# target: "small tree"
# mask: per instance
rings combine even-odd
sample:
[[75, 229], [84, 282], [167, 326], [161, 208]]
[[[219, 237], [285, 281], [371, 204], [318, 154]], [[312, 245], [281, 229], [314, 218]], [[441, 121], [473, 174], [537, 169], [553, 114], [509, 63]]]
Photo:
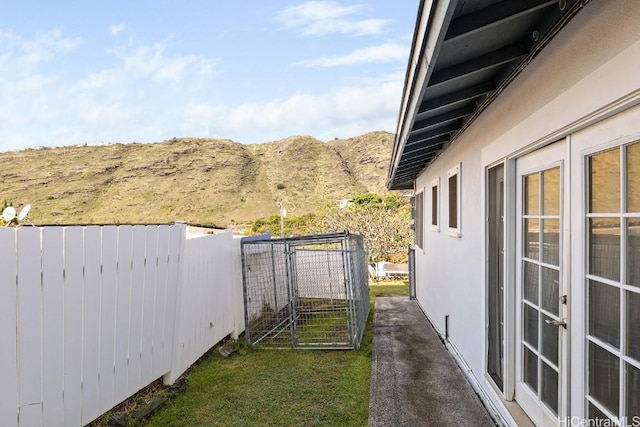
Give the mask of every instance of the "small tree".
[[375, 194], [369, 193], [354, 197], [352, 204], [344, 208], [333, 207], [326, 210], [320, 221], [324, 232], [336, 232], [345, 230], [362, 235], [369, 252], [369, 262], [373, 262], [389, 260], [395, 255], [402, 252], [406, 252], [408, 246], [412, 240], [412, 233], [409, 227], [410, 223], [410, 204], [397, 195], [391, 195], [384, 199]]
[[[284, 236], [290, 236], [294, 235], [297, 236], [312, 234], [318, 230], [316, 215], [312, 213], [300, 216], [291, 216], [284, 218]], [[266, 218], [262, 218], [254, 221], [251, 226], [250, 230], [250, 234], [262, 234], [268, 231], [274, 236], [280, 236], [280, 215], [273, 215]]]

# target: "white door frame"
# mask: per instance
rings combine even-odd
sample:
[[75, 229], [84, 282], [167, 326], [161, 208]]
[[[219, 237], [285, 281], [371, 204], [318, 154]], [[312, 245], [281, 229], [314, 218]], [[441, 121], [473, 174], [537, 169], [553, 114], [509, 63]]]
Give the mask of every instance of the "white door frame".
[[564, 139], [551, 145], [522, 156], [515, 161], [515, 235], [515, 243], [513, 260], [515, 272], [515, 337], [515, 361], [514, 365], [515, 381], [515, 397], [519, 404], [537, 425], [557, 425], [565, 419], [570, 412], [568, 402], [570, 388], [569, 379], [569, 355], [570, 344], [569, 339], [571, 327], [568, 305], [559, 304], [559, 318], [567, 320], [567, 329], [558, 326], [560, 340], [558, 365], [560, 373], [558, 380], [560, 385], [559, 390], [558, 418], [542, 404], [537, 402], [537, 396], [533, 396], [526, 386], [522, 385], [521, 370], [522, 349], [521, 345], [522, 337], [522, 285], [521, 281], [522, 273], [521, 263], [522, 243], [522, 178], [525, 174], [560, 166], [561, 176], [560, 198], [561, 196], [560, 225], [562, 234], [560, 244], [560, 262], [561, 282], [560, 295], [570, 295], [569, 283], [570, 259], [570, 249], [569, 238], [571, 213], [570, 208], [569, 185], [570, 173], [568, 151], [569, 145]]
[[592, 154], [621, 146], [640, 140], [637, 123], [640, 116], [640, 108], [637, 107], [577, 132], [572, 137], [572, 148], [570, 160], [572, 164], [571, 181], [575, 188], [571, 195], [571, 204], [573, 208], [571, 230], [573, 243], [571, 275], [571, 286], [572, 298], [570, 302], [571, 311], [576, 314], [572, 320], [573, 325], [570, 344], [573, 351], [571, 370], [572, 385], [571, 402], [571, 415], [578, 420], [588, 419], [586, 397], [588, 387], [587, 344], [586, 346], [588, 305], [586, 287], [586, 261], [587, 227], [585, 218], [587, 211], [587, 158]]

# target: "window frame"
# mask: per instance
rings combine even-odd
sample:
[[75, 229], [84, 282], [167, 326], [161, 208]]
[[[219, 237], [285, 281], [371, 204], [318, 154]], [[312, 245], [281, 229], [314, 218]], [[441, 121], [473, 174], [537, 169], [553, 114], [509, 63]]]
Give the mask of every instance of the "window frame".
[[[431, 223], [430, 227], [432, 231], [436, 232], [440, 232], [440, 176], [431, 182]], [[435, 194], [433, 193], [435, 189]], [[435, 195], [435, 200], [433, 199]]]
[[418, 191], [416, 190], [414, 197], [414, 245], [424, 251], [424, 188], [422, 188]]
[[[447, 234], [457, 238], [461, 237], [461, 163], [458, 163], [447, 172], [448, 197]], [[455, 226], [452, 228], [452, 202], [455, 202]], [[451, 178], [456, 176], [455, 195], [452, 195]]]

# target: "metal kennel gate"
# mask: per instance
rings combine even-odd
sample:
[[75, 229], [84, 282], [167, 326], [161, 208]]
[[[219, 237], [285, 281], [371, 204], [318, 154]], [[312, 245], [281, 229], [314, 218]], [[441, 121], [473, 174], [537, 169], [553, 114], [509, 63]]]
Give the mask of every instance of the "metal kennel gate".
[[274, 348], [326, 348], [359, 349], [369, 310], [367, 255], [361, 235], [342, 233], [256, 241], [242, 241], [243, 284], [245, 309], [245, 334], [248, 344]]

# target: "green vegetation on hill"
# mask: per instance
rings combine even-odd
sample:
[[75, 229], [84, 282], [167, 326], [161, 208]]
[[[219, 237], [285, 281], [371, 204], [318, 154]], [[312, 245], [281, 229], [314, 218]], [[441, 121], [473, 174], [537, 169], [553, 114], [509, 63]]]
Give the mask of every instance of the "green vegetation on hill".
[[299, 136], [263, 144], [246, 145], [228, 140], [214, 139], [180, 138], [152, 144], [139, 143], [30, 149], [20, 151], [0, 153], [0, 199], [10, 199], [18, 209], [28, 202], [32, 205], [30, 217], [37, 224], [164, 223], [182, 219], [193, 224], [227, 226], [249, 223], [257, 218], [265, 218], [280, 213], [276, 201], [282, 201], [291, 216], [301, 216], [366, 192], [386, 195], [385, 184], [394, 135], [384, 132], [373, 132], [358, 137], [324, 143], [311, 137]]
[[300, 216], [289, 216], [283, 219], [281, 228], [280, 215], [274, 215], [254, 221], [246, 232], [254, 234], [269, 232], [274, 236], [280, 236], [281, 232], [285, 236], [348, 231], [362, 235], [366, 246], [368, 250], [369, 262], [385, 261], [398, 262], [406, 262], [408, 245], [412, 242], [413, 234], [410, 228], [411, 221], [410, 217], [411, 207], [408, 199], [402, 197], [398, 194], [390, 194], [384, 198], [374, 193], [363, 193], [352, 198], [346, 206], [330, 205], [317, 212]]

